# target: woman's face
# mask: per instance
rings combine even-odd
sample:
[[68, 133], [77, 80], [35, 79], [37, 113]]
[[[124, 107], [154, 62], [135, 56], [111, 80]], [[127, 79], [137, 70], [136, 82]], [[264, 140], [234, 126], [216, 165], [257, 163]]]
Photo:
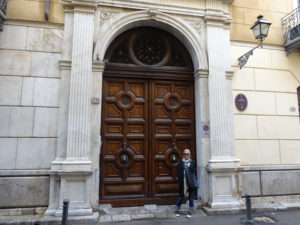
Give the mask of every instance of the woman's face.
[[189, 150], [184, 150], [183, 154], [183, 158], [187, 160], [190, 159], [191, 155]]

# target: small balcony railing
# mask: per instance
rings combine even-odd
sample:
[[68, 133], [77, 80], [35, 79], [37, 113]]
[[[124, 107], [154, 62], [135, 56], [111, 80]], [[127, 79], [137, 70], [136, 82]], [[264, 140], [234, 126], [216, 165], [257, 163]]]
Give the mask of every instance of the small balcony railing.
[[284, 34], [285, 46], [288, 54], [295, 50], [300, 49], [300, 7], [297, 7], [297, 8], [284, 17], [282, 19], [282, 23]]
[[0, 31], [4, 30], [3, 29], [3, 25], [5, 18], [6, 20], [6, 15], [7, 1], [9, 0], [0, 0]]

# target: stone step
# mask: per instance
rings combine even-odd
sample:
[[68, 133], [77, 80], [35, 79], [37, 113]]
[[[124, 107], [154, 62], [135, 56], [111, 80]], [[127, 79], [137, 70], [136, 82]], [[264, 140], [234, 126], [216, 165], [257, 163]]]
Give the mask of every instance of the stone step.
[[[109, 204], [99, 204], [99, 222], [114, 222], [127, 221], [143, 219], [160, 218], [175, 218], [175, 205], [148, 205], [132, 207], [113, 207]], [[192, 217], [205, 216], [207, 215], [201, 210], [201, 202], [195, 201], [195, 210]], [[188, 210], [188, 203], [182, 205], [180, 212], [184, 217], [187, 214]]]

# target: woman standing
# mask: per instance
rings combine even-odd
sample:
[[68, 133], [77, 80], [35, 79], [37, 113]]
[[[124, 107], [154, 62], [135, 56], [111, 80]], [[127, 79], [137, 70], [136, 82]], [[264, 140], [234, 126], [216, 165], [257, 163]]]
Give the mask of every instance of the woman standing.
[[194, 201], [195, 193], [198, 187], [196, 176], [196, 168], [194, 160], [191, 159], [191, 152], [188, 148], [183, 151], [183, 158], [179, 163], [177, 169], [177, 173], [179, 189], [179, 194], [176, 201], [176, 209], [175, 214], [177, 217], [180, 216], [179, 211], [183, 200], [188, 194], [189, 202], [189, 210], [187, 216], [188, 218], [192, 217], [192, 213], [194, 210]]

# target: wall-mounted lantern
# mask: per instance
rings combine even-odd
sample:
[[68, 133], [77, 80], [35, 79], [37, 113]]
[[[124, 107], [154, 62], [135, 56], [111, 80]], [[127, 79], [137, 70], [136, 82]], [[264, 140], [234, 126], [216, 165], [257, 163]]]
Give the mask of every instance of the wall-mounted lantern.
[[240, 69], [246, 64], [251, 54], [252, 55], [253, 55], [253, 51], [259, 47], [263, 48], [263, 40], [267, 37], [269, 29], [271, 25], [272, 24], [265, 19], [264, 19], [262, 15], [260, 15], [256, 18], [258, 19], [255, 23], [251, 28], [252, 32], [253, 31], [255, 38], [259, 40], [260, 41], [259, 45], [254, 48], [242, 56], [238, 58]]

